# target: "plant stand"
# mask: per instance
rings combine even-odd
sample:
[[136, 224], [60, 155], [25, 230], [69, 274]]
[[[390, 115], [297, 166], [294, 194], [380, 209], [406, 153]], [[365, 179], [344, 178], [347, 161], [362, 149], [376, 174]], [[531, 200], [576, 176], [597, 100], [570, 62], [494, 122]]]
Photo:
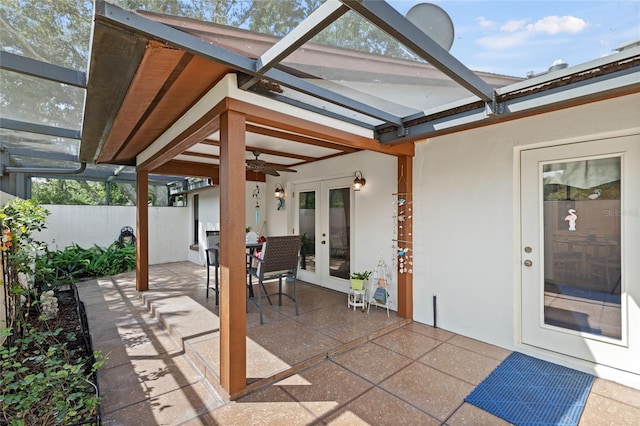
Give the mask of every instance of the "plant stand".
[[372, 305], [374, 306], [386, 308], [388, 318], [389, 316], [389, 306], [391, 302], [390, 293], [389, 295], [388, 287], [391, 283], [391, 277], [389, 269], [383, 259], [382, 252], [374, 274], [369, 296], [367, 314]]
[[359, 290], [349, 289], [348, 296], [348, 308], [353, 307], [354, 310], [361, 307], [363, 311], [367, 308], [366, 289]]
[[367, 314], [371, 306], [375, 306], [385, 308], [387, 312], [387, 316], [389, 317], [389, 309], [391, 301], [389, 292], [388, 292], [386, 287], [378, 287], [373, 289], [372, 295], [369, 301], [368, 305]]

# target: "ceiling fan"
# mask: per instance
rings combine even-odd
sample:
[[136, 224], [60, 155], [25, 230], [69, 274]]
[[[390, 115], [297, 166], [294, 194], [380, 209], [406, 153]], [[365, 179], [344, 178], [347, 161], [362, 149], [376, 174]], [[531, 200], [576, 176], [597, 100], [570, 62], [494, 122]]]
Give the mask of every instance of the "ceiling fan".
[[280, 176], [279, 172], [298, 172], [285, 166], [280, 166], [268, 163], [262, 160], [257, 159], [262, 152], [256, 150], [252, 151], [252, 152], [256, 159], [247, 160], [247, 169], [257, 172], [260, 172], [274, 176]]

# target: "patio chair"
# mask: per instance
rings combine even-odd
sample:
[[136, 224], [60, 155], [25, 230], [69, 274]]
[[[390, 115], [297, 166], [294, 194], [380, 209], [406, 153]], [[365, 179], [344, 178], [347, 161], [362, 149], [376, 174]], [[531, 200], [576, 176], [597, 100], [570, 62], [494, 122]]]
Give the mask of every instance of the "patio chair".
[[210, 280], [210, 267], [214, 266], [216, 275], [214, 279], [214, 285], [213, 289], [215, 292], [215, 304], [218, 305], [219, 301], [219, 282], [217, 273], [219, 265], [219, 253], [220, 231], [211, 231], [209, 229], [206, 233], [206, 247], [205, 249], [207, 269], [206, 294], [206, 298], [209, 298]]
[[[299, 314], [297, 297], [296, 278], [300, 245], [300, 235], [286, 236], [268, 237], [263, 247], [262, 251], [259, 255], [255, 254], [250, 255], [251, 264], [248, 269], [249, 277], [249, 286], [252, 286], [252, 277], [258, 278], [257, 292], [257, 296], [248, 298], [248, 300], [258, 308], [260, 316], [260, 323], [263, 324], [262, 299], [263, 293], [270, 301], [270, 296], [278, 295], [279, 305], [282, 306], [282, 296], [286, 296], [294, 302], [296, 315]], [[264, 285], [265, 280], [275, 279], [278, 278], [278, 292], [269, 294]], [[283, 292], [282, 284], [283, 278], [292, 277], [293, 295]]]

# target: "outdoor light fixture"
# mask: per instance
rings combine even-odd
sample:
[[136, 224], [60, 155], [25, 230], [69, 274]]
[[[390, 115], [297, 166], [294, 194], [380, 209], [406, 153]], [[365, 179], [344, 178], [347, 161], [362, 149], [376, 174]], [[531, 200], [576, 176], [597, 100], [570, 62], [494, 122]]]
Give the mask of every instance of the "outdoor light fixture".
[[284, 205], [285, 191], [284, 189], [280, 184], [276, 184], [274, 194], [275, 197], [278, 201], [277, 210], [281, 210]]
[[274, 194], [275, 198], [284, 198], [285, 193], [284, 189], [280, 184], [276, 184]]
[[357, 170], [354, 175], [355, 179], [353, 185], [353, 190], [355, 191], [359, 191], [365, 186], [366, 182], [367, 181], [363, 178], [361, 170]]

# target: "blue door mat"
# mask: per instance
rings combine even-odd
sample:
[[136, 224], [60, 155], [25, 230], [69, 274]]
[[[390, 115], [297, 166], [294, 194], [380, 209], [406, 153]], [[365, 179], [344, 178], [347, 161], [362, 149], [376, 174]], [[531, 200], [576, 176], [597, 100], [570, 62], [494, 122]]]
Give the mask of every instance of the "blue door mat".
[[534, 358], [514, 351], [481, 383], [467, 396], [466, 401], [492, 414], [518, 426], [577, 425], [581, 415], [594, 379], [592, 375]]

